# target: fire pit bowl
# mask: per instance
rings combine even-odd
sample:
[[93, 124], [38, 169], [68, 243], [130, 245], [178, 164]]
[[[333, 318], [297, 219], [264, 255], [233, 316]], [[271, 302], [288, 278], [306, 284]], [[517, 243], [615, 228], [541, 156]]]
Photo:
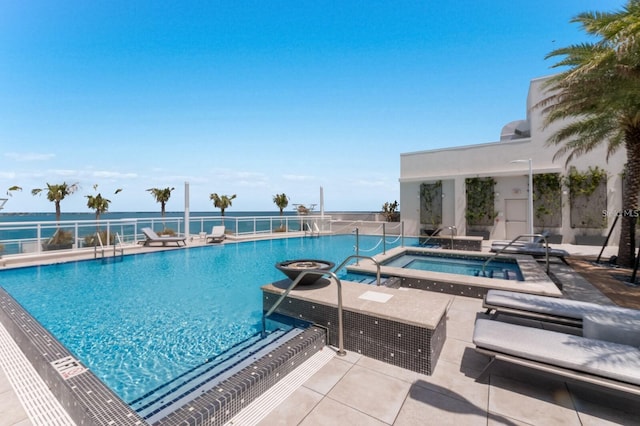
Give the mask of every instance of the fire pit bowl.
[[[290, 279], [295, 281], [299, 274], [307, 270], [317, 270], [330, 271], [335, 265], [333, 262], [324, 260], [304, 259], [299, 259], [297, 260], [290, 260], [276, 263], [275, 267], [285, 274]], [[307, 273], [297, 285], [309, 285], [314, 283], [323, 276], [317, 273]]]

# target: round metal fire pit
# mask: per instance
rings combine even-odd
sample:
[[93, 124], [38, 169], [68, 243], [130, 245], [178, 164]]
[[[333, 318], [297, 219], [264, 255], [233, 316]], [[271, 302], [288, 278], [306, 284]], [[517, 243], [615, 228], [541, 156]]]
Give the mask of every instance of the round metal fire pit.
[[[297, 260], [290, 260], [277, 263], [275, 266], [288, 277], [292, 280], [295, 280], [299, 274], [307, 270], [317, 270], [330, 271], [335, 265], [333, 262], [324, 260], [306, 259], [299, 259]], [[323, 276], [322, 274], [314, 273], [307, 273], [297, 285], [309, 285], [314, 283]]]

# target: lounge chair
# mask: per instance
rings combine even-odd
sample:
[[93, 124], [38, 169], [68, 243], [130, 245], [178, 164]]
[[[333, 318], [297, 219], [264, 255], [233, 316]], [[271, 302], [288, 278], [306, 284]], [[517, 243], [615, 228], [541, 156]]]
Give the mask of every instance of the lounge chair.
[[584, 315], [596, 314], [619, 315], [633, 317], [640, 319], [640, 311], [632, 309], [609, 305], [604, 305], [567, 299], [508, 291], [491, 289], [484, 297], [483, 304], [487, 314], [491, 314], [495, 318], [501, 314], [529, 318], [577, 327], [582, 327]]
[[206, 235], [206, 241], [207, 243], [212, 242], [221, 242], [226, 238], [225, 231], [225, 226], [219, 225], [221, 226], [213, 226], [210, 234]]
[[[492, 252], [498, 253], [530, 255], [536, 257], [541, 257], [546, 256], [547, 249], [544, 244], [534, 242], [532, 243], [526, 243], [519, 245], [515, 245], [507, 246], [507, 244], [497, 243], [492, 243], [490, 250]], [[548, 252], [550, 257], [556, 257], [562, 260], [570, 255], [567, 251], [560, 249], [556, 249], [549, 247]]]
[[[482, 380], [496, 360], [504, 361], [523, 366], [543, 372], [555, 374], [576, 381], [585, 382], [640, 396], [640, 349], [635, 342], [613, 342], [589, 336], [578, 336], [542, 329], [478, 318], [475, 325], [473, 340], [477, 352], [490, 356], [491, 360], [477, 379]], [[631, 327], [627, 332], [631, 335], [637, 335], [640, 321], [622, 324]], [[614, 329], [620, 329], [621, 323], [606, 325]]]
[[517, 241], [499, 240], [495, 240], [492, 242], [492, 246], [506, 246], [510, 244], [513, 247], [521, 247], [527, 245], [535, 244], [536, 245], [543, 246], [544, 240], [549, 234], [549, 232], [545, 231], [540, 234], [540, 236], [534, 237], [532, 241], [516, 240]]
[[168, 236], [160, 236], [155, 233], [152, 229], [147, 227], [141, 229], [146, 238], [144, 242], [144, 246], [149, 246], [153, 243], [162, 243], [162, 246], [166, 246], [167, 243], [176, 243], [179, 247], [181, 243], [186, 246], [186, 237]]

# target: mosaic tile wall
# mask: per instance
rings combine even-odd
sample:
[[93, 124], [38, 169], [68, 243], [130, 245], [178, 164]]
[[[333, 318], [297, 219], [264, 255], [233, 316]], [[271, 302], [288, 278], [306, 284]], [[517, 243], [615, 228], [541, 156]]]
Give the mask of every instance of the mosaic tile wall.
[[435, 280], [430, 280], [411, 278], [401, 277], [402, 282], [400, 286], [430, 291], [438, 293], [442, 293], [475, 298], [483, 298], [486, 294], [489, 288], [446, 282], [442, 282]]
[[326, 331], [318, 327], [310, 327], [294, 339], [280, 346], [267, 356], [257, 360], [251, 365], [221, 383], [214, 389], [196, 398], [190, 403], [182, 407], [154, 424], [158, 426], [201, 425], [222, 426], [258, 397], [326, 345]]
[[[344, 350], [353, 351], [375, 359], [413, 371], [429, 375], [433, 372], [446, 337], [446, 321], [444, 317], [434, 331], [429, 329], [393, 320], [374, 317], [363, 313], [346, 310], [343, 311], [344, 339]], [[329, 332], [329, 344], [338, 347], [337, 316], [337, 308], [291, 297], [286, 297], [276, 312], [305, 320], [327, 328]], [[280, 296], [263, 290], [263, 309], [267, 311]]]
[[89, 370], [78, 361], [73, 359], [73, 355], [19, 305], [4, 289], [0, 288], [0, 320], [63, 407], [78, 425], [140, 425], [146, 423], [133, 410], [108, 388]]

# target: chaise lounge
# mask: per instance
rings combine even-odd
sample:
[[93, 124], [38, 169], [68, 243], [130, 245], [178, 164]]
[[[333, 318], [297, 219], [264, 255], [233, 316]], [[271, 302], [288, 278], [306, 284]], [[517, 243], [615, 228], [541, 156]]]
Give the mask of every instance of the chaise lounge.
[[166, 246], [167, 243], [176, 243], [179, 247], [181, 243], [186, 246], [186, 237], [168, 236], [160, 236], [155, 233], [152, 229], [147, 227], [141, 229], [146, 238], [143, 244], [145, 246], [149, 246], [153, 243], [162, 243], [162, 246]]
[[587, 316], [583, 336], [579, 336], [492, 320], [480, 319], [476, 321], [473, 338], [477, 351], [492, 358], [477, 380], [483, 379], [495, 361], [503, 361], [559, 376], [574, 381], [592, 384], [640, 396], [640, 352], [638, 339], [640, 323], [637, 319], [627, 321], [619, 319], [602, 324], [602, 318], [591, 319]]
[[221, 242], [226, 238], [225, 231], [225, 226], [221, 225], [219, 226], [213, 226], [210, 234], [206, 235], [206, 243]]
[[492, 243], [490, 250], [491, 252], [500, 253], [515, 254], [530, 255], [536, 257], [546, 256], [547, 250], [550, 257], [556, 257], [562, 260], [570, 255], [567, 251], [560, 249], [548, 248], [543, 244], [533, 242], [535, 243], [525, 243], [517, 245], [513, 245], [507, 246], [507, 244], [497, 243]]
[[483, 306], [488, 314], [495, 318], [502, 314], [539, 320], [577, 327], [582, 327], [584, 315], [603, 314], [611, 316], [621, 315], [640, 319], [640, 311], [611, 305], [604, 305], [574, 300], [509, 291], [490, 289], [483, 299]]

